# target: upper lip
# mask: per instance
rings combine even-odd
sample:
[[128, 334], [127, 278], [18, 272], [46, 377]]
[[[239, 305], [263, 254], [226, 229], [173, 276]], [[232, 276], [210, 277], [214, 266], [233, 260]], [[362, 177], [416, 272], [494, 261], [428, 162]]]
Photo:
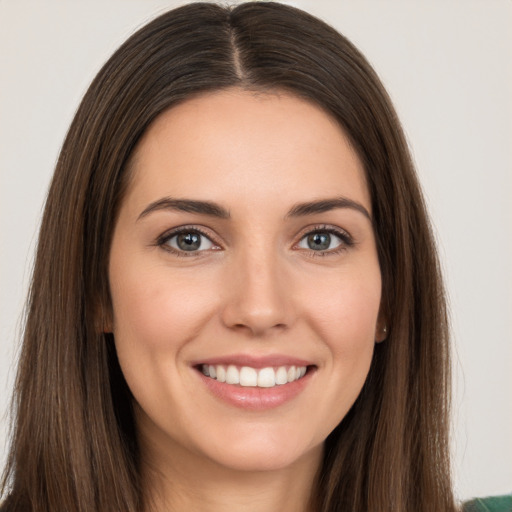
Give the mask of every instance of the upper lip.
[[234, 354], [230, 355], [208, 358], [199, 360], [192, 362], [192, 366], [207, 365], [232, 365], [241, 367], [246, 366], [258, 369], [258, 368], [288, 366], [310, 366], [314, 364], [310, 361], [283, 354], [279, 354], [260, 356], [256, 356], [245, 354]]

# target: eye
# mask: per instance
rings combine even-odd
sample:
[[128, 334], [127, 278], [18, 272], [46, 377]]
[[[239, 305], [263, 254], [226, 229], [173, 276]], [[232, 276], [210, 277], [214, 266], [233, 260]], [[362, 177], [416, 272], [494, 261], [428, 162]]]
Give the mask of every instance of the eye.
[[186, 253], [200, 252], [216, 248], [216, 245], [207, 236], [196, 229], [185, 229], [187, 230], [182, 230], [165, 235], [158, 243], [165, 248], [181, 253], [185, 252]]
[[298, 244], [299, 248], [321, 253], [330, 252], [336, 252], [336, 249], [342, 249], [352, 245], [352, 242], [348, 234], [340, 232], [331, 228], [332, 229], [316, 229], [308, 233], [301, 238]]

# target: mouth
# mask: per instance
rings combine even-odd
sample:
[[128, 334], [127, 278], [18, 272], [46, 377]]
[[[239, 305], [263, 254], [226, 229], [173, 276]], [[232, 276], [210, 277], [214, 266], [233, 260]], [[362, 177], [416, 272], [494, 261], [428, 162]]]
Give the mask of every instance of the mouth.
[[201, 364], [198, 368], [204, 376], [208, 377], [222, 383], [244, 387], [272, 388], [291, 383], [303, 378], [308, 371], [308, 366], [294, 366], [296, 365], [274, 367], [270, 366], [259, 368], [248, 366], [239, 367], [235, 365], [213, 364]]
[[226, 404], [250, 411], [263, 411], [273, 409], [291, 401], [300, 395], [313, 379], [317, 366], [307, 361], [286, 357], [255, 358], [242, 356], [232, 356], [226, 359], [211, 359], [207, 361], [196, 362], [193, 366], [199, 378], [212, 395]]

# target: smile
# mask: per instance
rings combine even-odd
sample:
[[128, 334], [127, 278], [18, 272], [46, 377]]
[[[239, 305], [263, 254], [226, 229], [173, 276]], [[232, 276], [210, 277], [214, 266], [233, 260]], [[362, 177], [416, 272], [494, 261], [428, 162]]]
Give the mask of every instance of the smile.
[[195, 373], [206, 388], [215, 398], [226, 404], [249, 411], [262, 412], [278, 407], [295, 399], [314, 381], [319, 367], [311, 361], [282, 354], [275, 354], [263, 356], [253, 356], [246, 354], [232, 354], [199, 361], [192, 362]]
[[243, 366], [240, 368], [234, 365], [224, 365], [220, 364], [214, 365], [202, 364], [200, 368], [202, 373], [206, 376], [219, 382], [234, 385], [238, 385], [244, 387], [249, 387], [270, 388], [294, 382], [304, 377], [307, 371], [307, 366], [287, 366], [256, 368], [248, 366]]

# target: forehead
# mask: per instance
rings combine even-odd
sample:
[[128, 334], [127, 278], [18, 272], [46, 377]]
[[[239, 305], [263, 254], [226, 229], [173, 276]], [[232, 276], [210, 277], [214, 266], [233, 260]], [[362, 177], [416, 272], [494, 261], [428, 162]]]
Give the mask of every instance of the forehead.
[[335, 120], [317, 105], [287, 93], [257, 93], [235, 89], [230, 89], [195, 97], [169, 109], [158, 117], [143, 136], [135, 152], [132, 164], [132, 177], [127, 196], [137, 196], [140, 200], [153, 201], [156, 195], [185, 196], [199, 196], [203, 199], [221, 201], [243, 198], [250, 204], [269, 197], [302, 201], [309, 198], [331, 197], [337, 194], [351, 197], [361, 202], [370, 210], [370, 200], [362, 164], [348, 138]]

